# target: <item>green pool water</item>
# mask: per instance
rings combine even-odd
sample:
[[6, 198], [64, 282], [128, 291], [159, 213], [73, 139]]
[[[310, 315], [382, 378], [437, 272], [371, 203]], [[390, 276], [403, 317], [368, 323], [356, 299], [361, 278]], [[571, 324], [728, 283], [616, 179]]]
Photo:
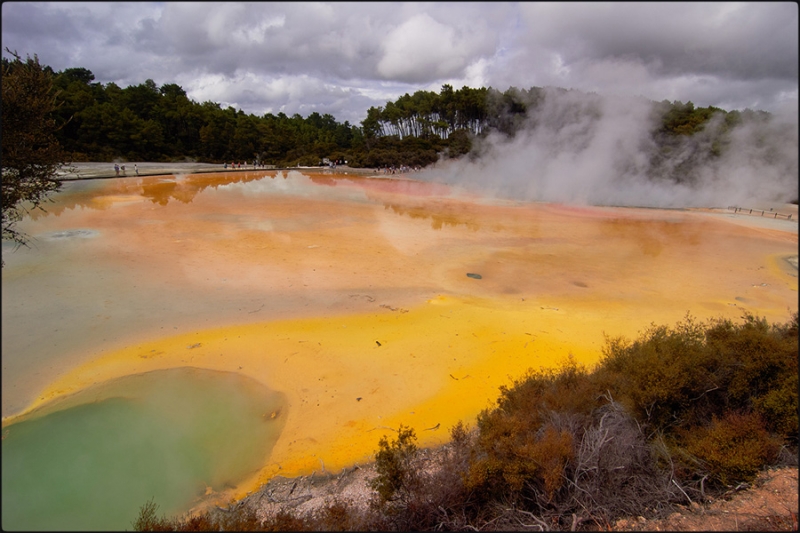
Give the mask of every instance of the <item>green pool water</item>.
[[2, 444], [2, 529], [7, 530], [131, 530], [142, 505], [152, 499], [158, 506], [158, 514], [178, 515], [200, 502], [209, 485], [215, 492], [231, 486], [261, 468], [279, 435], [286, 417], [285, 396], [238, 374], [187, 368], [179, 368], [129, 376], [87, 389], [5, 428]]

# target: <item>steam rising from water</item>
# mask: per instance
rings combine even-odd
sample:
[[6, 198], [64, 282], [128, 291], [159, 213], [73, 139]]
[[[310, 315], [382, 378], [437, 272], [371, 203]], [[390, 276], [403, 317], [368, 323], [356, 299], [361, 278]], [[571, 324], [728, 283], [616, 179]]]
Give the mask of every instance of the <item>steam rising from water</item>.
[[[436, 167], [419, 175], [421, 179], [444, 182], [478, 189], [491, 196], [524, 200], [586, 204], [667, 207], [718, 206], [751, 204], [755, 201], [789, 202], [798, 198], [798, 141], [797, 114], [776, 115], [767, 120], [757, 114], [742, 113], [743, 122], [723, 137], [724, 117], [718, 113], [696, 135], [673, 138], [666, 149], [656, 143], [651, 134], [660, 119], [653, 115], [653, 103], [645, 99], [610, 97], [546, 88], [544, 102], [529, 112], [526, 125], [512, 140], [498, 133], [491, 134], [476, 147], [481, 158], [471, 161], [469, 157], [437, 163]], [[720, 156], [711, 156], [710, 147], [723, 139]]]

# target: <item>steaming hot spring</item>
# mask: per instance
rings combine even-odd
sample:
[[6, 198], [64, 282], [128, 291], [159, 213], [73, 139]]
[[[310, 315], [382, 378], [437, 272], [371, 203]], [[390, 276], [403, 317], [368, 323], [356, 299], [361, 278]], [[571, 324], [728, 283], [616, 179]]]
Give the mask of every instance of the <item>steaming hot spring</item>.
[[762, 215], [720, 208], [666, 209], [583, 206], [487, 199], [465, 190], [398, 177], [366, 177], [306, 171], [202, 174], [71, 182], [46, 207], [19, 225], [32, 239], [30, 247], [14, 251], [4, 243], [2, 292], [3, 526], [49, 527], [42, 514], [62, 515], [78, 506], [84, 516], [96, 515], [95, 527], [129, 528], [141, 505], [153, 497], [166, 515], [243, 496], [272, 477], [332, 471], [372, 459], [379, 439], [404, 424], [415, 429], [421, 447], [445, 442], [457, 420], [469, 424], [498, 397], [498, 388], [532, 368], [556, 366], [569, 357], [589, 366], [599, 360], [606, 335], [634, 337], [652, 323], [672, 325], [686, 316], [740, 318], [745, 311], [782, 323], [797, 309], [797, 206], [773, 205]]

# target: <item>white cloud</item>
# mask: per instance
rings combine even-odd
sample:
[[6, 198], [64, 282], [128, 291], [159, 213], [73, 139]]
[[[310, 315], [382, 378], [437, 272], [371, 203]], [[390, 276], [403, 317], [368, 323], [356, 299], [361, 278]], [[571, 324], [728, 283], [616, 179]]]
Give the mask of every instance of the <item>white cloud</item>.
[[432, 76], [439, 77], [451, 76], [462, 69], [466, 63], [466, 52], [469, 48], [467, 43], [457, 38], [455, 30], [438, 22], [423, 12], [414, 16], [390, 32], [383, 44], [384, 54], [377, 66], [378, 71], [383, 77], [414, 82], [423, 80]]

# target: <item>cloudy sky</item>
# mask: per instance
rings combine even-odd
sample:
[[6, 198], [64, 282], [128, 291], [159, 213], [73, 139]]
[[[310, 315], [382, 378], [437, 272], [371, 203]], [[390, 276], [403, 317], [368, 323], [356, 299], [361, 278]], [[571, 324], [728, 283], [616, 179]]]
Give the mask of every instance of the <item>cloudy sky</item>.
[[641, 95], [653, 100], [690, 100], [699, 106], [713, 105], [727, 110], [751, 108], [777, 112], [798, 110], [798, 5], [792, 2], [700, 3], [675, 2], [523, 3], [394, 3], [86, 2], [7, 2], [2, 4], [2, 45], [24, 56], [37, 54], [41, 62], [57, 70], [73, 67], [89, 68], [100, 83], [114, 82], [123, 87], [153, 79], [157, 84], [178, 83], [195, 102], [213, 101], [252, 113], [330, 113], [340, 122], [361, 123], [368, 108], [421, 89], [438, 92], [443, 84], [502, 89], [556, 86], [613, 95]]

